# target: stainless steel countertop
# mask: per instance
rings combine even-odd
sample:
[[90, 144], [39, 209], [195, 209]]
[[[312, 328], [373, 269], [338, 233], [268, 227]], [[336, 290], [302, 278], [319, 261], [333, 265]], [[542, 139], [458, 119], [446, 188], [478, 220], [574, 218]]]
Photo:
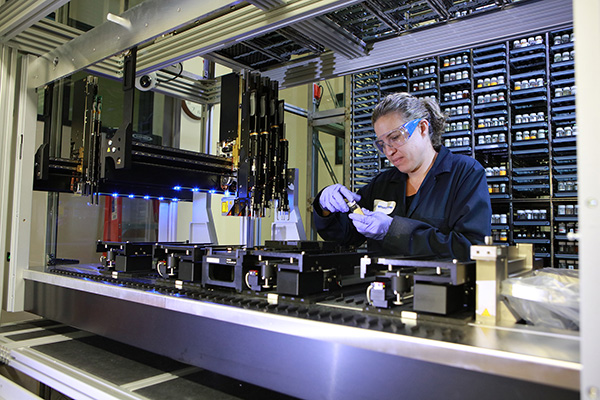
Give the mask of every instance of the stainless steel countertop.
[[[25, 279], [42, 283], [86, 292], [173, 311], [283, 334], [290, 335], [354, 347], [371, 351], [449, 366], [574, 390], [579, 390], [580, 369], [580, 341], [577, 333], [565, 332], [545, 332], [526, 326], [501, 327], [470, 324], [451, 328], [463, 330], [460, 337], [451, 341], [400, 334], [347, 326], [257, 311], [148, 291], [133, 289], [111, 284], [30, 270], [24, 272]], [[418, 321], [403, 318], [402, 322], [408, 326], [416, 325]]]

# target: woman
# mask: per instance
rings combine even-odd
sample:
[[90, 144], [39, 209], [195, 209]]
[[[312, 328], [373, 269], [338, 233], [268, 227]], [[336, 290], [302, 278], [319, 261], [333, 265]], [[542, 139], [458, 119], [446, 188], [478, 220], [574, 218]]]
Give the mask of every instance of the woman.
[[[484, 168], [475, 160], [466, 156], [454, 154], [441, 145], [441, 136], [444, 131], [446, 119], [433, 99], [420, 99], [405, 93], [397, 93], [388, 96], [377, 105], [373, 113], [372, 119], [377, 137], [375, 145], [394, 167], [380, 173], [368, 184], [356, 193], [339, 184], [327, 187], [321, 191], [314, 201], [314, 221], [319, 234], [326, 240], [336, 241], [345, 245], [360, 245], [367, 239], [368, 250], [380, 255], [426, 256], [466, 260], [470, 259], [470, 245], [483, 243], [485, 236], [491, 235], [491, 207]], [[347, 201], [356, 201], [364, 213], [349, 213]]]

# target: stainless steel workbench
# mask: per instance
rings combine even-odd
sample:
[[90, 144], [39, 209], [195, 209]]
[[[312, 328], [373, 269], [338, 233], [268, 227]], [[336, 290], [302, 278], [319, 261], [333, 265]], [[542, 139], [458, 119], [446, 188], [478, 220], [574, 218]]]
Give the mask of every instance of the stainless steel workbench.
[[396, 323], [372, 325], [369, 318], [355, 318], [351, 327], [344, 313], [334, 311], [317, 318], [308, 318], [296, 307], [292, 312], [276, 313], [277, 306], [261, 309], [191, 299], [175, 294], [168, 295], [108, 283], [28, 270], [24, 272], [29, 310], [41, 316], [164, 356], [275, 391], [302, 398], [386, 398], [398, 396], [409, 399], [443, 397], [453, 399], [510, 399], [529, 398], [566, 399], [579, 397], [579, 336], [564, 332], [540, 332], [526, 326], [498, 328], [467, 324], [438, 324], [403, 318]]

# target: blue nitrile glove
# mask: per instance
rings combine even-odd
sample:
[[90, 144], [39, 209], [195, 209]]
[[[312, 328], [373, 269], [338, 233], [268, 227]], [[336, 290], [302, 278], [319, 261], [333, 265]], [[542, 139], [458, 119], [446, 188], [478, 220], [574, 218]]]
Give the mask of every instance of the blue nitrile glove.
[[341, 184], [335, 184], [325, 188], [321, 193], [319, 202], [321, 207], [331, 212], [348, 212], [349, 208], [345, 200], [345, 199], [357, 201], [360, 200], [361, 196], [351, 191]]
[[352, 221], [358, 232], [369, 238], [377, 240], [382, 240], [386, 235], [393, 220], [393, 218], [381, 212], [373, 212], [362, 208], [364, 215], [353, 213], [349, 214], [349, 217]]

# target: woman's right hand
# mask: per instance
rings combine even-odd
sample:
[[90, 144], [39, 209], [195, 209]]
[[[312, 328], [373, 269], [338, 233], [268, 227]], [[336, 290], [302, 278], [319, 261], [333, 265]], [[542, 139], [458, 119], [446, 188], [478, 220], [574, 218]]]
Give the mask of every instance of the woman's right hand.
[[360, 201], [361, 196], [351, 191], [341, 184], [334, 184], [323, 189], [320, 196], [320, 202], [321, 208], [330, 212], [348, 212], [349, 208], [345, 199], [349, 200]]

